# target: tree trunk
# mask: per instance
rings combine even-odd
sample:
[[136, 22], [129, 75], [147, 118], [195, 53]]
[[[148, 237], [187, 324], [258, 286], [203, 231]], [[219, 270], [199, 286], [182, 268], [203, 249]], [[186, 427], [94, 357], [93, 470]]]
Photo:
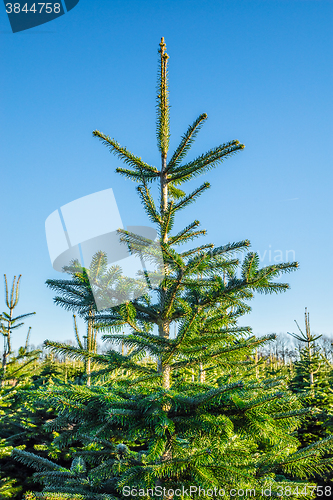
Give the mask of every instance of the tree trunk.
[[2, 360], [3, 376], [1, 383], [2, 388], [5, 384], [5, 378], [7, 367], [8, 356], [10, 355], [11, 351], [11, 330], [12, 318], [13, 310], [11, 307], [10, 310], [9, 314], [10, 318], [8, 322], [8, 327], [6, 333], [6, 335], [4, 335], [4, 348]]
[[91, 385], [91, 361], [90, 356], [87, 360], [86, 368], [87, 380], [87, 386], [90, 387]]
[[[93, 313], [92, 309], [90, 309], [89, 314], [87, 332], [87, 349], [89, 355], [93, 350]], [[91, 358], [89, 357], [88, 356], [86, 364], [87, 386], [91, 386]]]
[[256, 347], [255, 350], [255, 363], [256, 377], [257, 381], [259, 379], [259, 375], [258, 358], [258, 352]]
[[[158, 361], [158, 371], [162, 376], [162, 384], [163, 388], [168, 389], [170, 388], [171, 382], [171, 373], [170, 366], [168, 365], [163, 364], [161, 357]], [[159, 325], [159, 336], [165, 338], [169, 338], [169, 323], [167, 322], [163, 322], [163, 323]]]
[[203, 368], [203, 364], [201, 362], [199, 365], [199, 383], [205, 383], [205, 372]]

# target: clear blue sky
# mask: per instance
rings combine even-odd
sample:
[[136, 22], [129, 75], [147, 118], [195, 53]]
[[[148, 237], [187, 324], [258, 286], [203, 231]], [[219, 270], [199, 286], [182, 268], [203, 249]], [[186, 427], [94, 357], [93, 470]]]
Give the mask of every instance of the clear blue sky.
[[[53, 293], [45, 288], [45, 279], [58, 276], [51, 266], [46, 245], [44, 225], [47, 216], [62, 205], [83, 196], [112, 187], [125, 225], [136, 225], [148, 223], [135, 193], [135, 185], [114, 173], [120, 162], [91, 135], [96, 128], [110, 135], [148, 162], [157, 165], [159, 160], [155, 136], [155, 93], [158, 45], [161, 35], [165, 37], [170, 58], [171, 148], [176, 146], [180, 136], [199, 114], [206, 112], [209, 117], [193, 148], [192, 157], [222, 142], [237, 138], [246, 145], [246, 149], [205, 176], [212, 185], [211, 191], [181, 216], [179, 227], [197, 218], [208, 231], [207, 240], [219, 245], [248, 238], [263, 258], [263, 266], [274, 262], [274, 256], [300, 261], [300, 270], [287, 277], [292, 289], [280, 296], [257, 296], [252, 302], [253, 312], [241, 321], [260, 333], [294, 331], [294, 318], [303, 324], [304, 307], [308, 307], [313, 332], [333, 334], [332, 279], [332, 240], [333, 6], [332, 1], [262, 0], [147, 1], [143, 0], [81, 0], [71, 12], [45, 25], [12, 35], [4, 7], [0, 7], [1, 66], [1, 247], [0, 272], [11, 280], [14, 274], [23, 274], [19, 312], [38, 312], [15, 336], [14, 347], [21, 345], [28, 326], [32, 326], [32, 342], [37, 345], [45, 339], [64, 340], [73, 338], [71, 315], [52, 304]], [[196, 187], [203, 179], [198, 179], [191, 184]]]

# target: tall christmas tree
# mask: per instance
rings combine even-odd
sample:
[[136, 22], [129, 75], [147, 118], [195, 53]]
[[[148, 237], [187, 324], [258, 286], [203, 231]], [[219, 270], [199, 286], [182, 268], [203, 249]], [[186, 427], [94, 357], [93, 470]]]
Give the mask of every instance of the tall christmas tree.
[[[256, 347], [274, 337], [255, 338], [250, 328], [237, 326], [238, 317], [251, 310], [247, 303], [256, 292], [270, 294], [288, 290], [288, 285], [275, 279], [298, 268], [296, 261], [259, 268], [259, 255], [248, 251], [241, 262], [237, 256], [251, 245], [248, 240], [216, 247], [206, 244], [178, 252], [176, 248], [205, 234], [197, 219], [177, 233], [172, 232], [176, 214], [195, 201], [211, 186], [206, 182], [187, 195], [181, 188], [189, 181], [215, 167], [245, 147], [235, 140], [222, 144], [192, 160], [184, 160], [207, 117], [204, 113], [188, 128], [175, 152], [168, 158], [170, 132], [166, 46], [163, 37], [160, 44], [157, 102], [157, 139], [161, 160], [160, 169], [146, 163], [111, 138], [98, 131], [93, 134], [125, 163], [125, 168], [117, 168], [117, 172], [138, 183], [137, 190], [147, 216], [157, 229], [163, 256], [163, 279], [158, 289], [95, 316], [95, 325], [106, 333], [104, 338], [126, 343], [127, 355], [111, 349], [106, 354], [88, 353], [83, 349], [49, 341], [45, 344], [54, 351], [81, 358], [91, 358], [99, 368], [92, 374], [93, 384], [89, 387], [69, 385], [42, 392], [38, 397], [59, 410], [59, 417], [47, 425], [59, 432], [58, 444], [81, 439], [82, 445], [70, 470], [20, 450], [13, 451], [16, 459], [37, 469], [36, 478], [44, 484], [46, 492], [57, 494], [57, 498], [115, 498], [130, 496], [173, 498], [200, 498], [203, 490], [214, 498], [234, 498], [235, 492], [251, 490], [256, 498], [286, 494], [291, 498], [311, 498], [313, 490], [306, 481], [315, 471], [324, 470], [332, 466], [320, 457], [333, 443], [331, 437], [301, 450], [294, 433], [303, 415], [308, 412], [288, 390], [283, 380], [258, 378], [253, 356]], [[150, 276], [162, 272], [156, 269], [156, 248], [153, 242], [125, 230], [119, 230], [122, 239], [129, 245], [133, 254], [141, 255], [142, 247], [148, 243], [146, 261], [151, 263]], [[159, 186], [159, 197], [155, 201], [150, 185], [156, 181]], [[126, 325], [130, 333], [124, 337], [121, 332]]]

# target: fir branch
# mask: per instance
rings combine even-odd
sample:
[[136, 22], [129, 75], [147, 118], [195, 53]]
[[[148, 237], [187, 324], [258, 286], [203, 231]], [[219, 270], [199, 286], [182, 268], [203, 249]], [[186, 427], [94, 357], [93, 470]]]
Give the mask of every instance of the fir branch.
[[34, 454], [20, 449], [14, 448], [12, 452], [12, 457], [18, 461], [30, 467], [34, 467], [36, 469], [40, 471], [66, 471], [66, 469], [57, 464], [50, 461], [46, 459]]
[[208, 249], [211, 250], [214, 248], [214, 244], [207, 244], [199, 247], [197, 247], [188, 251], [183, 252], [179, 255], [184, 258], [184, 257], [188, 257], [194, 254], [200, 253], [204, 250]]
[[200, 224], [201, 223], [197, 220], [195, 220], [195, 221], [186, 227], [174, 236], [170, 237], [169, 236], [168, 244], [170, 245], [174, 244], [179, 243], [182, 241], [184, 236], [185, 236], [195, 228], [199, 226]]
[[190, 204], [194, 202], [206, 189], [210, 188], [210, 184], [206, 181], [205, 183], [195, 190], [190, 194], [184, 198], [174, 205], [173, 210], [175, 212], [186, 207]]
[[161, 224], [161, 218], [157, 211], [154, 201], [146, 185], [144, 184], [143, 186], [139, 186], [137, 189], [143, 203], [144, 208], [147, 214], [151, 221], [156, 223]]
[[225, 157], [230, 156], [243, 149], [244, 145], [239, 143], [239, 141], [233, 141], [221, 145], [209, 151], [205, 154], [200, 156], [188, 164], [175, 168], [168, 176], [167, 182], [172, 182], [176, 181], [185, 182], [213, 168], [218, 164], [224, 161]]
[[202, 349], [200, 355], [193, 358], [190, 357], [189, 359], [173, 363], [172, 368], [173, 370], [181, 368], [188, 367], [198, 364], [198, 362], [202, 362], [209, 361], [212, 359], [217, 358], [225, 354], [245, 349], [251, 349], [256, 346], [268, 341], [276, 338], [275, 334], [271, 334], [255, 340], [251, 339], [243, 342], [236, 343], [235, 345], [220, 349], [214, 352], [207, 352], [207, 349]]
[[177, 166], [186, 155], [194, 141], [204, 122], [207, 118], [207, 114], [205, 113], [200, 115], [188, 129], [184, 135], [178, 147], [175, 151], [172, 157], [167, 166], [166, 172], [172, 171], [175, 166]]
[[[117, 167], [116, 170], [117, 173], [119, 173], [125, 177], [135, 182], [142, 182], [143, 178], [141, 173], [133, 171], [119, 167]], [[151, 180], [154, 178], [147, 177], [146, 175], [146, 180]]]
[[44, 342], [44, 346], [59, 354], [66, 354], [74, 358], [80, 359], [84, 359], [89, 358], [94, 361], [98, 363], [105, 364], [109, 364], [110, 369], [125, 368], [140, 372], [151, 374], [156, 372], [153, 370], [145, 367], [145, 366], [131, 362], [128, 356], [124, 356], [114, 351], [110, 351], [105, 355], [97, 354], [68, 345], [47, 340]]
[[203, 394], [201, 394], [192, 398], [177, 397], [175, 400], [176, 402], [181, 404], [187, 406], [199, 407], [206, 404], [209, 401], [217, 397], [226, 392], [232, 391], [236, 389], [240, 389], [244, 387], [244, 383], [241, 381], [233, 383], [223, 386], [209, 390]]
[[124, 163], [129, 165], [136, 170], [134, 173], [143, 175], [144, 173], [145, 178], [154, 178], [158, 177], [159, 173], [155, 166], [153, 167], [144, 162], [141, 158], [134, 155], [125, 148], [121, 146], [118, 142], [108, 136], [105, 135], [97, 130], [96, 129], [93, 133], [94, 136], [99, 138], [103, 144], [109, 148], [111, 152], [120, 158]]

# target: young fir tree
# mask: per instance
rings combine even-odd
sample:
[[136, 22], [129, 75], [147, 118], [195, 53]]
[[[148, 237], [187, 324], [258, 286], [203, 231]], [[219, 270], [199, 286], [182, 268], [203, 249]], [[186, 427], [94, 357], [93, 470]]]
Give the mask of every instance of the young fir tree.
[[18, 475], [14, 470], [18, 468], [14, 461], [9, 458], [13, 447], [13, 442], [12, 437], [17, 435], [22, 429], [18, 423], [20, 416], [18, 412], [18, 395], [22, 387], [26, 386], [26, 381], [30, 374], [32, 365], [38, 359], [40, 351], [35, 350], [29, 351], [29, 340], [31, 329], [29, 327], [25, 342], [25, 345], [20, 347], [17, 355], [13, 352], [12, 345], [12, 333], [24, 324], [23, 319], [28, 317], [36, 313], [30, 313], [21, 315], [14, 317], [14, 312], [19, 300], [19, 290], [21, 275], [17, 278], [14, 276], [11, 289], [9, 289], [6, 275], [4, 275], [5, 293], [5, 302], [9, 312], [3, 312], [0, 316], [0, 331], [4, 340], [0, 373], [1, 384], [0, 393], [0, 498], [17, 498], [22, 489]]
[[[14, 277], [10, 293], [9, 290], [6, 274], [4, 275], [5, 291], [5, 299], [8, 310], [8, 312], [3, 312], [0, 316], [0, 331], [3, 337], [4, 343], [2, 356], [1, 381], [1, 386], [5, 385], [7, 367], [10, 356], [12, 353], [12, 332], [24, 324], [22, 320], [30, 316], [35, 314], [35, 312], [20, 315], [16, 317], [13, 317], [14, 311], [18, 303], [19, 297], [19, 291], [21, 275], [16, 279], [16, 275]], [[27, 350], [30, 331], [29, 329], [27, 337], [25, 349]]]
[[[95, 322], [96, 306], [94, 296], [91, 289], [89, 279], [99, 275], [101, 256], [96, 255], [89, 270], [81, 267], [78, 261], [74, 261], [70, 266], [64, 266], [64, 271], [72, 276], [71, 280], [56, 279], [52, 279], [46, 281], [47, 286], [60, 294], [54, 298], [55, 304], [59, 305], [65, 309], [75, 312], [86, 319], [87, 327], [87, 333], [82, 344], [78, 334], [76, 320], [74, 317], [74, 327], [76, 339], [80, 349], [84, 349], [88, 354], [97, 352], [97, 330], [95, 327]], [[84, 358], [85, 364], [84, 368], [87, 380], [88, 387], [91, 382], [91, 359], [89, 356]]]
[[[299, 334], [291, 333], [290, 335], [300, 342], [299, 351], [299, 359], [295, 362], [294, 369], [294, 376], [290, 382], [290, 388], [296, 393], [302, 396], [304, 406], [310, 405], [314, 407], [315, 411], [311, 414], [307, 415], [298, 431], [298, 437], [303, 446], [307, 446], [319, 439], [325, 439], [333, 433], [333, 393], [332, 389], [333, 375], [333, 368], [326, 357], [322, 348], [317, 341], [323, 336], [311, 334], [309, 314], [305, 308], [305, 330], [303, 331], [295, 319]], [[318, 479], [326, 479], [326, 483], [321, 480], [321, 484], [329, 484], [329, 477], [327, 476]], [[326, 459], [332, 459], [332, 454], [327, 454]]]
[[23, 319], [36, 313], [25, 314], [14, 317], [14, 310], [18, 303], [19, 297], [19, 289], [21, 274], [18, 278], [14, 277], [10, 293], [6, 275], [4, 275], [5, 289], [5, 302], [8, 308], [8, 312], [3, 312], [0, 317], [0, 330], [4, 339], [4, 349], [2, 355], [2, 365], [0, 369], [1, 386], [0, 393], [0, 498], [19, 498], [22, 490], [22, 482], [17, 470], [17, 465], [10, 456], [13, 447], [18, 444], [24, 433], [24, 422], [27, 416], [20, 396], [22, 389], [27, 387], [27, 382], [31, 374], [32, 366], [36, 364], [40, 354], [39, 350], [29, 350], [29, 340], [31, 327], [29, 327], [24, 346], [19, 347], [17, 356], [12, 350], [12, 332], [24, 324]]
[[[82, 358], [91, 357], [101, 369], [94, 373], [96, 383], [90, 387], [58, 387], [40, 394], [46, 405], [58, 407], [58, 418], [48, 424], [59, 433], [58, 443], [68, 444], [71, 439], [81, 439], [82, 447], [71, 469], [60, 468], [58, 464], [19, 450], [14, 450], [14, 456], [21, 462], [37, 468], [36, 479], [44, 484], [46, 499], [53, 492], [59, 498], [124, 498], [133, 486], [142, 498], [173, 498], [172, 490], [178, 490], [178, 498], [190, 498], [199, 498], [199, 486], [214, 498], [220, 498], [219, 490], [224, 489], [224, 498], [232, 498], [231, 489], [256, 489], [255, 498], [262, 498], [261, 488], [269, 489], [272, 496], [285, 493], [291, 498], [312, 498], [307, 478], [332, 466], [320, 457], [332, 446], [333, 437], [300, 449], [295, 433], [302, 417], [308, 412], [287, 389], [282, 379], [256, 379], [256, 367], [252, 360], [256, 347], [274, 337], [254, 338], [249, 328], [237, 327], [238, 317], [251, 309], [246, 303], [255, 293], [277, 293], [287, 290], [288, 285], [274, 279], [297, 268], [297, 263], [284, 263], [260, 268], [258, 254], [248, 252], [241, 263], [237, 255], [249, 248], [248, 240], [217, 247], [207, 244], [189, 250], [177, 251], [177, 247], [205, 234], [196, 220], [175, 234], [172, 230], [177, 213], [196, 201], [210, 186], [205, 182], [188, 195], [178, 187], [221, 163], [244, 147], [237, 140], [222, 144], [188, 162], [184, 159], [207, 117], [204, 113], [188, 128], [175, 152], [168, 159], [169, 139], [169, 110], [166, 47], [163, 38], [160, 43], [157, 106], [157, 138], [161, 161], [160, 169], [149, 165], [111, 138], [98, 131], [93, 133], [126, 164], [126, 168], [117, 168], [117, 172], [138, 183], [137, 190], [147, 215], [158, 231], [164, 262], [164, 278], [157, 290], [97, 315], [98, 327], [109, 333], [104, 338], [125, 343], [129, 350], [126, 355], [113, 350], [101, 355], [47, 340], [46, 345], [54, 351]], [[120, 229], [123, 240], [130, 244], [133, 252], [139, 254], [145, 242], [138, 236]], [[159, 200], [155, 201], [149, 185], [155, 181], [159, 186]], [[125, 337], [120, 333], [126, 325], [131, 332]], [[151, 244], [150, 260], [153, 264], [156, 255]]]

